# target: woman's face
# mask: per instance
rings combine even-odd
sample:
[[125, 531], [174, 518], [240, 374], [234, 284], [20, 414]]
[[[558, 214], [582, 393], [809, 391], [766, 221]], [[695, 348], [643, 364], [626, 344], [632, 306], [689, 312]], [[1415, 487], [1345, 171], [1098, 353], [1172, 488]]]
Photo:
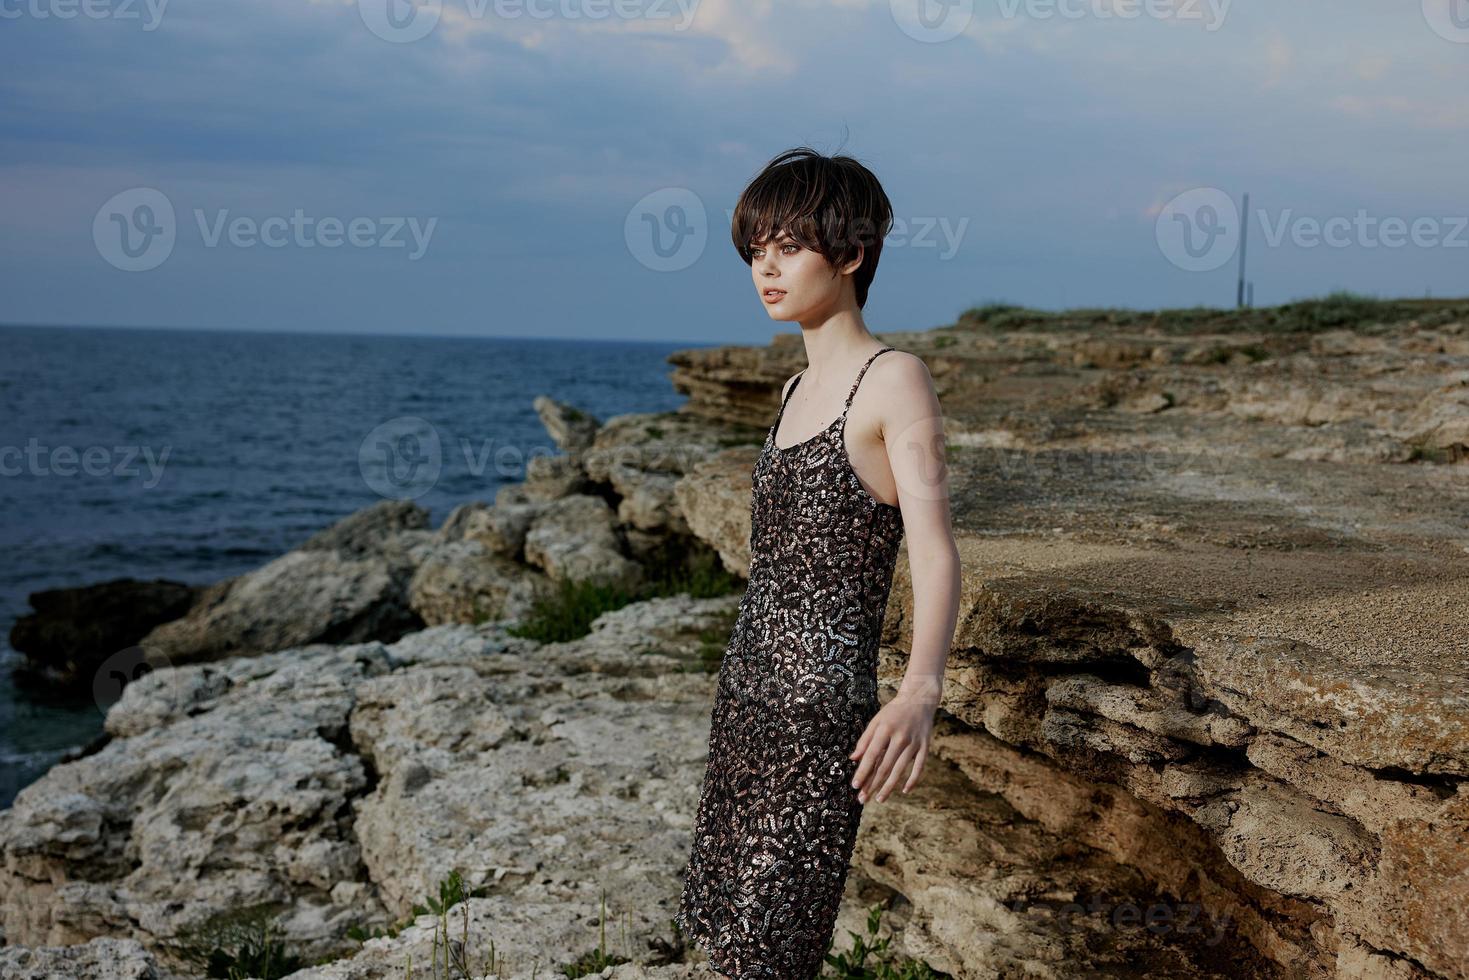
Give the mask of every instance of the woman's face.
[[[769, 316], [777, 321], [796, 321], [819, 320], [839, 308], [846, 279], [837, 273], [821, 254], [798, 244], [783, 233], [778, 233], [771, 242], [752, 244], [752, 277], [757, 293]], [[860, 257], [852, 262], [852, 270], [860, 266]]]

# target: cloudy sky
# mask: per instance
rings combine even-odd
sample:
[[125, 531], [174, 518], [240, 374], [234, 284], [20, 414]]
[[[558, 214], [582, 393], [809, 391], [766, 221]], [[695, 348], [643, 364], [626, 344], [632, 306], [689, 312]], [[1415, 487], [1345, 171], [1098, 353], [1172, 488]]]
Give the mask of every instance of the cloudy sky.
[[0, 0], [0, 285], [0, 322], [761, 342], [789, 326], [770, 323], [728, 238], [728, 215], [742, 187], [777, 151], [800, 144], [856, 156], [881, 178], [898, 213], [865, 314], [877, 331], [939, 326], [973, 304], [1000, 300], [1040, 307], [1232, 305], [1242, 226], [1258, 306], [1347, 288], [1379, 296], [1468, 295], [1469, 3], [1464, 0], [1176, 0], [417, 0]]

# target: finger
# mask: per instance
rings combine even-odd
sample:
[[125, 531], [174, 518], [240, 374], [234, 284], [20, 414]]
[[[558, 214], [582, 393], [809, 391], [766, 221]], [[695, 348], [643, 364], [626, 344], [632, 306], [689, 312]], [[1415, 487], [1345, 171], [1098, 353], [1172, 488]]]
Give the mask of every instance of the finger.
[[918, 754], [917, 758], [910, 777], [903, 788], [902, 792], [907, 793], [917, 782], [925, 764], [927, 752], [926, 746], [924, 751]]
[[870, 724], [860, 737], [853, 751], [849, 754], [849, 758], [860, 758], [869, 742], [871, 741], [873, 733], [873, 728]]
[[867, 748], [854, 775], [853, 784], [854, 789], [863, 790], [875, 767], [887, 750], [887, 733], [878, 733]]
[[864, 785], [860, 796], [863, 802], [873, 794], [872, 789], [881, 786], [888, 777], [903, 750], [903, 744], [900, 740], [895, 738], [888, 742], [881, 761], [872, 775], [871, 779]]
[[893, 789], [901, 780], [904, 770], [910, 763], [916, 747], [911, 745], [901, 752], [895, 762], [890, 775], [885, 781], [876, 797], [878, 802], [885, 801], [890, 795]]

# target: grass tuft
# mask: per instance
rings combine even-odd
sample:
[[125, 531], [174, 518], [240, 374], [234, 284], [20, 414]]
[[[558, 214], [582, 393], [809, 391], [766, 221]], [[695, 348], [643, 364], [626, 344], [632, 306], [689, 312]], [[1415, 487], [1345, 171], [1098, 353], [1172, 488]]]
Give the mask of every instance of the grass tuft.
[[537, 600], [520, 624], [508, 630], [511, 634], [543, 642], [564, 642], [586, 636], [597, 616], [637, 601], [686, 593], [694, 598], [709, 598], [740, 591], [744, 586], [743, 580], [724, 569], [717, 554], [706, 546], [691, 548], [673, 541], [665, 541], [644, 559], [644, 581], [638, 588], [631, 588], [589, 581], [561, 582], [553, 592]]
[[277, 980], [306, 966], [302, 958], [289, 952], [283, 941], [277, 917], [280, 908], [270, 902], [214, 915], [200, 925], [183, 930], [168, 947], [181, 959], [191, 964], [208, 977], [226, 980]]
[[822, 977], [834, 980], [942, 980], [949, 976], [935, 970], [925, 962], [899, 957], [890, 949], [891, 937], [878, 938], [882, 907], [874, 904], [868, 911], [866, 937], [848, 930], [848, 935], [853, 939], [853, 948], [848, 952], [835, 954], [831, 952], [834, 941], [829, 945], [824, 960], [833, 972], [823, 971]]

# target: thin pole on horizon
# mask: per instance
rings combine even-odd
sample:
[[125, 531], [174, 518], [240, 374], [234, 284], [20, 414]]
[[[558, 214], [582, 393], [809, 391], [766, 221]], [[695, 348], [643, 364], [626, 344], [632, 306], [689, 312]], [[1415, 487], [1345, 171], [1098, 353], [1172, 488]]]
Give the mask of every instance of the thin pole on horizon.
[[1244, 192], [1241, 213], [1241, 221], [1239, 255], [1239, 268], [1237, 288], [1237, 309], [1245, 306], [1245, 295], [1246, 253], [1249, 207], [1249, 193]]

